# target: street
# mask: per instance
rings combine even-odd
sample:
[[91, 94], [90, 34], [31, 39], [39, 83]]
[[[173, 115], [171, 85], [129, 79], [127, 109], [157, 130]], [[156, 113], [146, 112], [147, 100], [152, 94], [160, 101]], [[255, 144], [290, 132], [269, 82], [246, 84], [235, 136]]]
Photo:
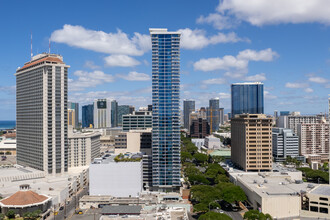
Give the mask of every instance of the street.
[[[75, 210], [79, 207], [79, 200], [82, 196], [87, 194], [88, 190], [88, 187], [84, 188], [86, 189], [83, 189], [77, 193], [78, 195], [78, 196], [77, 200], [75, 194], [71, 199], [67, 205], [65, 205], [63, 210], [58, 210], [58, 214], [56, 215], [52, 212], [50, 216], [46, 219], [49, 220], [60, 220], [69, 219], [75, 214]], [[66, 219], [65, 217], [66, 215]]]

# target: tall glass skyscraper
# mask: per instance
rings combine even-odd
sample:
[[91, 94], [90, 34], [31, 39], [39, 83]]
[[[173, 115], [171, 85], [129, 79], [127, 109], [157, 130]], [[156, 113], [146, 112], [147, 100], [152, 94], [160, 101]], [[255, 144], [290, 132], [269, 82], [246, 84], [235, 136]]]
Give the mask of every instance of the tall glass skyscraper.
[[82, 106], [82, 126], [83, 128], [87, 128], [91, 126], [89, 125], [93, 125], [94, 126], [93, 120], [94, 116], [93, 117], [94, 111], [94, 106], [93, 104], [89, 104], [89, 105]]
[[118, 102], [116, 100], [112, 100], [114, 101], [111, 101], [111, 127], [117, 127], [118, 125]]
[[191, 112], [195, 111], [195, 101], [193, 100], [183, 100], [183, 106], [184, 116], [183, 114], [184, 118], [184, 128], [188, 129], [188, 131], [190, 126], [189, 122], [189, 118]]
[[231, 93], [232, 115], [233, 119], [237, 114], [249, 113], [250, 114], [263, 114], [264, 112], [264, 98], [263, 83], [257, 82], [253, 83], [236, 83], [231, 85]]
[[163, 191], [178, 189], [180, 186], [180, 170], [181, 166], [180, 159], [180, 114], [179, 103], [180, 99], [179, 95], [180, 91], [180, 33], [176, 32], [168, 32], [167, 29], [149, 29], [152, 43], [152, 103], [153, 107], [152, 132], [152, 180], [153, 188]]

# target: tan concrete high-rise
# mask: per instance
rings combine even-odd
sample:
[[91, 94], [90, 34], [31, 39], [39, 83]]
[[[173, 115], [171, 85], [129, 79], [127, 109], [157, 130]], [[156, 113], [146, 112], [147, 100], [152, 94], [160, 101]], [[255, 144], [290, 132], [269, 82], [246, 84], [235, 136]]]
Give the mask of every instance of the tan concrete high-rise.
[[75, 114], [75, 110], [73, 109], [68, 109], [68, 125], [70, 125], [74, 127], [75, 127], [75, 120], [76, 122]]
[[263, 114], [242, 114], [237, 116], [231, 120], [231, 158], [234, 163], [245, 171], [268, 171], [272, 169], [272, 119], [267, 117]]

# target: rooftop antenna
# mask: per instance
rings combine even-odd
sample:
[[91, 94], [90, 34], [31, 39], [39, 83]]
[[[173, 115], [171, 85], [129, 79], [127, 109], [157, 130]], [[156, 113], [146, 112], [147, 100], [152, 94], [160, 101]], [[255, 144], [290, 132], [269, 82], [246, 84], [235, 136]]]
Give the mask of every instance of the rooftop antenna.
[[32, 30], [31, 32], [31, 61], [33, 56], [32, 49]]

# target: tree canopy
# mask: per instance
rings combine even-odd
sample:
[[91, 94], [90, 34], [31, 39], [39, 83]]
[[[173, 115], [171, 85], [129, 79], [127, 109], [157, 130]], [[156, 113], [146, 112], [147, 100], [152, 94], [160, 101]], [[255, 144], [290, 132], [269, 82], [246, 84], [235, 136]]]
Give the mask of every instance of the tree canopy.
[[232, 220], [232, 218], [226, 215], [221, 213], [212, 212], [208, 212], [204, 214], [199, 217], [198, 220]]

